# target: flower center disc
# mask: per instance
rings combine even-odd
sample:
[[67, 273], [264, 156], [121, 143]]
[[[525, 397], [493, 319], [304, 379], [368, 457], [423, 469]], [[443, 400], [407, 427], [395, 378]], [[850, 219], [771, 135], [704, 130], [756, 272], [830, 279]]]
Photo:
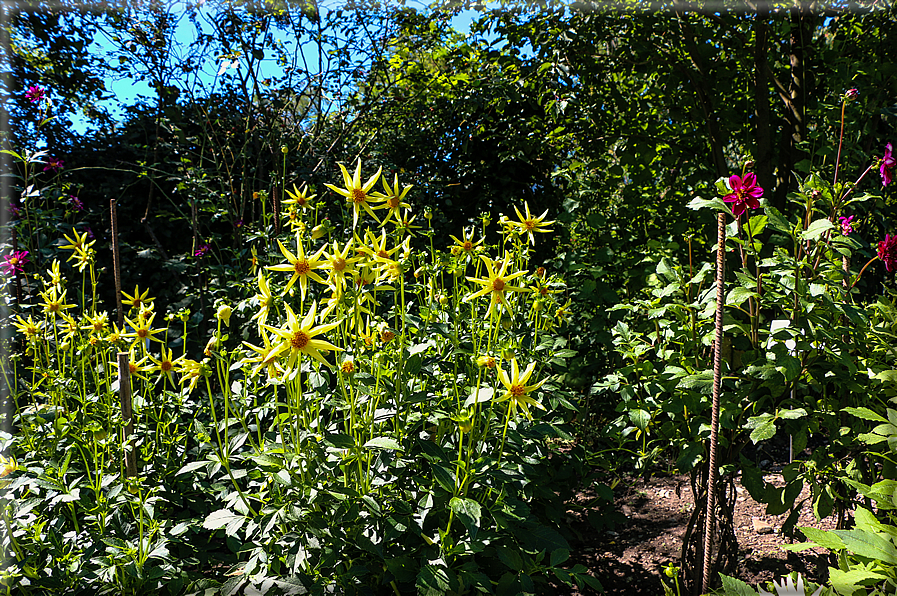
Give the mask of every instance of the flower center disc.
[[160, 369], [164, 372], [168, 372], [172, 370], [172, 363], [169, 361], [162, 361], [160, 365]]
[[138, 329], [136, 332], [137, 337], [144, 339], [147, 337], [148, 333], [146, 329]]
[[300, 260], [295, 263], [294, 268], [296, 273], [300, 275], [306, 275], [311, 269], [309, 264], [307, 260]]
[[395, 196], [391, 196], [388, 201], [388, 204], [391, 209], [396, 209], [400, 206], [400, 201], [399, 197]]
[[366, 194], [363, 190], [359, 189], [353, 189], [352, 194], [352, 199], [353, 203], [357, 204], [361, 204], [366, 202]]
[[503, 291], [505, 286], [505, 281], [501, 278], [496, 278], [493, 282], [493, 290], [499, 292]]
[[332, 262], [332, 266], [334, 270], [339, 271], [343, 271], [346, 266], [346, 261], [341, 258], [335, 258]]
[[524, 386], [519, 384], [513, 384], [510, 389], [511, 397], [518, 398], [522, 396], [526, 393]]
[[468, 252], [470, 252], [472, 249], [472, 243], [468, 241], [469, 242], [464, 242], [463, 247], [464, 250]]
[[296, 331], [292, 336], [290, 340], [290, 344], [292, 348], [300, 350], [306, 346], [310, 340], [309, 336], [303, 331]]
[[535, 228], [535, 222], [532, 220], [526, 220], [523, 222], [525, 227], [529, 232]]

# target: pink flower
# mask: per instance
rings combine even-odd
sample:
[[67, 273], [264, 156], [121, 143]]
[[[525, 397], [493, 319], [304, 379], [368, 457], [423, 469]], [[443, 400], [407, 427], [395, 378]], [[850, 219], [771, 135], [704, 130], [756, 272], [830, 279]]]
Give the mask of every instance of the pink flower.
[[11, 217], [15, 218], [19, 217], [21, 211], [19, 207], [11, 203], [8, 206], [8, 210]]
[[842, 235], [847, 236], [853, 232], [852, 223], [854, 216], [844, 217], [843, 216], [839, 218], [839, 221]]
[[73, 210], [78, 211], [83, 211], [84, 207], [83, 202], [77, 197], [71, 194], [68, 201], [69, 205]]
[[202, 244], [196, 249], [194, 253], [194, 257], [198, 257], [200, 258], [204, 256], [209, 252], [210, 248], [209, 244]]
[[732, 207], [733, 215], [738, 218], [747, 208], [756, 209], [760, 207], [759, 200], [763, 194], [763, 189], [757, 185], [755, 173], [746, 173], [743, 179], [737, 175], [732, 175], [729, 179], [729, 186], [732, 192], [724, 197], [724, 202], [729, 202], [733, 203]]
[[26, 92], [25, 97], [31, 101], [31, 103], [36, 103], [43, 99], [45, 94], [45, 90], [37, 85], [31, 85]]
[[43, 169], [46, 173], [48, 171], [57, 172], [64, 168], [64, 160], [58, 158], [52, 157], [48, 157], [47, 161]]
[[846, 100], [851, 101], [857, 99], [859, 95], [859, 91], [855, 88], [852, 88], [847, 91], [844, 96]]
[[14, 275], [24, 271], [24, 266], [28, 261], [27, 257], [28, 253], [27, 251], [16, 251], [3, 257], [3, 261], [0, 266], [7, 275]]
[[878, 248], [877, 250], [878, 258], [883, 261], [888, 272], [897, 271], [897, 235], [892, 237], [886, 234], [885, 240], [878, 243]]
[[888, 186], [893, 180], [893, 171], [896, 164], [897, 166], [897, 162], [892, 154], [892, 144], [888, 143], [886, 146], [886, 151], [881, 161], [880, 172], [883, 186]]

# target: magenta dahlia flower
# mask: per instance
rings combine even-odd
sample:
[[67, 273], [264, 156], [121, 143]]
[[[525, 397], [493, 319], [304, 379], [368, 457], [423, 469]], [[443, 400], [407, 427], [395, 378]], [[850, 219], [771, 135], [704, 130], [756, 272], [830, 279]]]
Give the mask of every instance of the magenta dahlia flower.
[[42, 100], [45, 94], [45, 90], [41, 87], [36, 85], [31, 85], [26, 92], [25, 96], [32, 103], [36, 103]]
[[843, 217], [839, 217], [839, 222], [842, 235], [846, 236], [850, 235], [853, 231], [852, 223], [854, 216], [845, 217], [841, 216]]
[[887, 234], [884, 240], [879, 242], [877, 252], [879, 259], [883, 261], [888, 272], [897, 271], [897, 235], [893, 236], [893, 237]]
[[883, 186], [888, 186], [893, 180], [893, 171], [897, 163], [897, 159], [894, 158], [892, 154], [892, 144], [888, 143], [886, 146], [886, 151], [881, 161], [880, 172]]
[[15, 251], [10, 254], [3, 256], [3, 260], [0, 263], [0, 268], [2, 268], [7, 275], [14, 275], [24, 271], [24, 266], [28, 261], [27, 256], [29, 251]]
[[733, 216], [738, 217], [748, 209], [756, 209], [760, 207], [759, 200], [763, 194], [763, 189], [757, 185], [755, 173], [746, 173], [743, 179], [737, 175], [732, 175], [729, 179], [729, 186], [732, 192], [723, 198], [724, 202], [729, 202], [734, 204], [732, 206]]

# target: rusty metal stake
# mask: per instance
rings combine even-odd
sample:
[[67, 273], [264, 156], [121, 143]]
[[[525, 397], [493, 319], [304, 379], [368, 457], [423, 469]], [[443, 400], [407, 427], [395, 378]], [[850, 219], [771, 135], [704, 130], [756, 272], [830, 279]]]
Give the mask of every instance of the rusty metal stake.
[[713, 513], [715, 506], [715, 495], [717, 468], [717, 452], [719, 420], [721, 375], [721, 348], [723, 336], [724, 280], [725, 272], [726, 212], [718, 214], [718, 234], [716, 283], [717, 287], [714, 352], [714, 364], [710, 448], [708, 465], [707, 488], [707, 506], [705, 516], [705, 528], [703, 555], [703, 570], [702, 593], [707, 593], [709, 589], [712, 555]]
[[[132, 417], [132, 398], [130, 378], [129, 357], [128, 352], [119, 352], [117, 356], [118, 368], [119, 392], [123, 422], [125, 423], [124, 436], [126, 443], [134, 431]], [[125, 450], [126, 476], [133, 478], [137, 476], [136, 455], [135, 449], [133, 445], [127, 445]]]
[[116, 204], [116, 199], [112, 198], [110, 202], [111, 230], [114, 272], [114, 277], [117, 305], [117, 320], [119, 329], [123, 329], [124, 325], [123, 310], [121, 296], [121, 274], [118, 241], [118, 226]]

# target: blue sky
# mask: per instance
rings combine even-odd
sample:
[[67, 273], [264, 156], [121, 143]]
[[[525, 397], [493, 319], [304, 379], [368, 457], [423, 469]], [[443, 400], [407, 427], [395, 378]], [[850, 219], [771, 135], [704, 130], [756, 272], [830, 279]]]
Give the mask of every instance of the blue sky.
[[[99, 103], [110, 111], [115, 118], [123, 117], [122, 107], [135, 104], [140, 98], [152, 98], [156, 96], [146, 81], [137, 81], [130, 78], [117, 79], [109, 77], [105, 82], [111, 98]], [[209, 91], [217, 84], [216, 78], [232, 76], [232, 70], [238, 63], [210, 56], [202, 68], [202, 73], [198, 78], [203, 89]], [[454, 17], [451, 21], [453, 28], [460, 32], [467, 33], [471, 23], [478, 13], [468, 9]], [[183, 18], [174, 36], [179, 43], [188, 44], [194, 40], [195, 32], [193, 24]], [[100, 55], [106, 55], [109, 62], [118, 58], [110, 53], [114, 45], [100, 35], [90, 47], [90, 51]], [[263, 60], [259, 79], [282, 74], [282, 70], [270, 54]], [[72, 120], [75, 131], [82, 135], [89, 127], [89, 121], [80, 114], [74, 114]], [[309, 61], [318, 61], [314, 46], [309, 43], [307, 51], [304, 47], [302, 53], [312, 52], [316, 55], [305, 55]]]

